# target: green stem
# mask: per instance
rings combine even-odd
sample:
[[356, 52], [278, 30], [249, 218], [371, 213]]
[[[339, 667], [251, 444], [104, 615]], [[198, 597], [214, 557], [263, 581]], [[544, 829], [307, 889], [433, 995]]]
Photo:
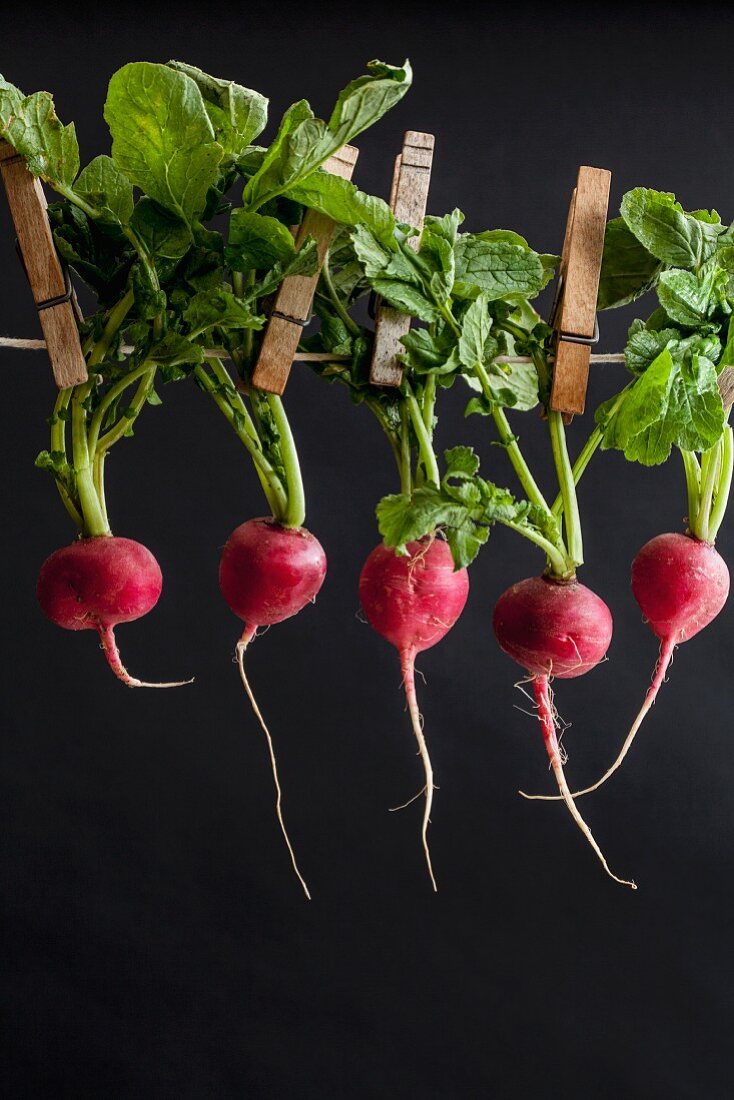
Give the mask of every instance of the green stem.
[[[66, 421], [65, 416], [73, 391], [70, 387], [58, 392], [53, 412], [50, 436], [50, 452], [63, 455], [63, 461], [67, 462], [66, 431]], [[63, 504], [71, 518], [80, 530], [84, 530], [84, 520], [76, 504], [65, 487], [59, 480], [55, 479], [56, 486]]]
[[725, 514], [732, 483], [732, 477], [734, 473], [734, 435], [731, 427], [727, 426], [724, 432], [720, 468], [720, 473], [715, 493], [715, 499], [709, 520], [708, 541], [714, 543]]
[[287, 417], [280, 396], [273, 394], [267, 394], [267, 399], [279, 436], [279, 448], [285, 472], [287, 500], [286, 512], [282, 521], [284, 526], [295, 528], [301, 527], [305, 520], [305, 497], [302, 477], [295, 443]]
[[412, 495], [412, 462], [409, 427], [410, 420], [407, 405], [403, 400], [400, 409], [401, 426], [400, 439], [400, 460], [399, 465], [400, 473], [401, 493], [408, 497]]
[[93, 349], [88, 361], [90, 366], [100, 363], [104, 358], [114, 337], [117, 333], [134, 303], [133, 290], [128, 290], [116, 305], [109, 311], [103, 331]]
[[383, 411], [381, 407], [378, 399], [371, 397], [366, 397], [363, 402], [372, 412], [375, 416], [389, 442], [399, 473], [401, 472], [401, 454], [400, 447], [393, 429]]
[[420, 406], [406, 380], [405, 385], [408, 414], [417, 440], [419, 451], [419, 459], [425, 473], [426, 480], [438, 487], [440, 483], [440, 475], [430, 436], [425, 424]]
[[565, 579], [573, 575], [573, 567], [559, 549], [537, 532], [523, 525], [508, 520], [498, 519], [503, 525], [523, 536], [543, 550], [547, 557], [553, 576], [561, 579]]
[[436, 397], [436, 374], [430, 374], [426, 376], [424, 385], [422, 407], [423, 418], [425, 426], [431, 440], [433, 440], [434, 420], [434, 416]]
[[[591, 459], [603, 440], [603, 430], [598, 425], [592, 432], [573, 465], [572, 472], [575, 485], [578, 485]], [[614, 415], [624, 399], [628, 390], [633, 383], [629, 383], [620, 393], [609, 411], [608, 418]], [[551, 509], [554, 516], [559, 518], [563, 510], [563, 498], [559, 492]]]
[[335, 311], [347, 329], [353, 336], [360, 336], [360, 329], [358, 324], [354, 321], [341, 301], [334, 285], [329, 265], [329, 253], [327, 252], [321, 273], [321, 277], [326, 288], [328, 296]]
[[72, 398], [72, 438], [73, 462], [83, 521], [83, 534], [90, 536], [110, 535], [110, 531], [104, 511], [96, 491], [92, 474], [86, 429], [86, 413], [82, 404], [87, 386], [77, 386]]
[[550, 513], [550, 509], [523, 456], [503, 409], [493, 402], [492, 407], [492, 415], [497, 428], [501, 443], [507, 454], [511, 464], [529, 500], [544, 511]]
[[720, 465], [720, 455], [721, 439], [714, 446], [701, 455], [701, 481], [700, 504], [691, 531], [698, 538], [709, 542], [709, 525], [714, 491], [718, 476]]
[[689, 529], [692, 529], [699, 511], [701, 499], [701, 468], [694, 452], [682, 449], [680, 451], [683, 462], [686, 481], [687, 495], [688, 519]]
[[[195, 376], [201, 387], [212, 399], [230, 424], [252, 459], [273, 515], [279, 522], [283, 521], [287, 507], [287, 497], [282, 483], [277, 473], [264, 454], [259, 443], [247, 429], [247, 414], [243, 404], [242, 409], [245, 419], [245, 428], [241, 427], [230, 402], [218, 389], [218, 384], [207, 372], [202, 365], [195, 367]], [[210, 364], [218, 361], [209, 359]]]
[[112, 386], [107, 392], [95, 411], [91, 421], [88, 433], [88, 443], [89, 451], [93, 456], [96, 451], [103, 422], [108, 410], [124, 391], [137, 380], [151, 370], [151, 364], [146, 361], [142, 365], [130, 372]]
[[500, 441], [529, 500], [538, 507], [549, 513], [550, 509], [523, 456], [503, 409], [496, 404], [496, 400], [491, 388], [488, 374], [483, 364], [477, 363], [474, 368], [474, 372], [480, 383], [483, 394], [492, 411], [492, 415], [500, 437]]
[[156, 364], [147, 361], [145, 373], [141, 376], [137, 390], [128, 407], [130, 416], [122, 416], [112, 428], [96, 442], [95, 455], [108, 451], [111, 446], [123, 437], [142, 409], [153, 386], [157, 368]]
[[559, 484], [560, 493], [562, 500], [565, 540], [571, 562], [575, 565], [583, 564], [583, 546], [580, 517], [574, 477], [568, 453], [562, 414], [553, 410], [548, 410], [548, 419], [553, 457]]

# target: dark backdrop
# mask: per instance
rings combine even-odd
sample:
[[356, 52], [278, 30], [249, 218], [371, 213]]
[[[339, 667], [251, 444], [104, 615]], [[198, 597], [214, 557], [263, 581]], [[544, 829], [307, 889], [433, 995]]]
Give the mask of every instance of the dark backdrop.
[[[513, 686], [518, 671], [497, 649], [489, 629], [492, 604], [504, 587], [541, 566], [532, 548], [498, 530], [472, 571], [470, 605], [449, 639], [419, 661], [427, 683], [418, 685], [439, 784], [431, 839], [441, 893], [430, 893], [418, 842], [419, 806], [389, 815], [421, 782], [394, 652], [358, 618], [357, 577], [376, 538], [373, 504], [395, 485], [390, 456], [370, 416], [298, 366], [286, 393], [309, 489], [309, 526], [325, 544], [331, 568], [317, 605], [256, 642], [249, 671], [278, 742], [288, 821], [315, 899], [306, 904], [292, 875], [273, 813], [273, 792], [264, 747], [230, 659], [239, 628], [217, 591], [217, 555], [232, 527], [264, 509], [253, 471], [217, 411], [190, 385], [171, 386], [109, 463], [109, 496], [114, 530], [150, 544], [166, 573], [163, 598], [149, 619], [118, 632], [131, 671], [154, 679], [196, 674], [195, 686], [171, 692], [127, 692], [110, 677], [91, 634], [64, 634], [43, 619], [33, 595], [38, 565], [73, 534], [48, 476], [33, 469], [55, 392], [42, 354], [2, 351], [3, 663], [2, 711], [4, 987], [7, 1096], [140, 1097], [725, 1097], [731, 1038], [731, 874], [734, 867], [734, 771], [729, 674], [734, 628], [731, 612], [684, 648], [624, 771], [584, 808], [615, 869], [638, 879], [636, 895], [610, 882], [562, 807], [523, 803], [516, 789], [551, 789], [540, 735]], [[613, 169], [612, 207], [637, 183], [676, 191], [687, 206], [714, 206], [732, 218], [732, 74], [725, 54], [734, 19], [700, 3], [687, 14], [651, 6], [573, 9], [485, 7], [483, 15], [414, 6], [178, 5], [168, 12], [110, 6], [14, 10], [4, 21], [0, 58], [5, 75], [27, 90], [50, 88], [63, 118], [77, 121], [84, 159], [109, 148], [101, 113], [108, 76], [126, 60], [181, 58], [269, 93], [274, 115], [303, 94], [322, 110], [372, 56], [415, 63], [415, 88], [400, 107], [360, 140], [359, 184], [384, 194], [404, 128], [428, 129], [438, 135], [430, 211], [463, 207], [469, 228], [512, 227], [542, 250], [559, 250], [576, 168], [581, 162]], [[686, 505], [681, 467], [642, 471], [609, 454], [594, 462], [581, 491], [588, 557], [582, 578], [608, 600], [616, 620], [610, 662], [585, 679], [558, 685], [573, 781], [591, 780], [609, 762], [642, 698], [658, 651], [628, 591], [629, 561], [655, 532], [680, 528]], [[35, 337], [38, 327], [0, 203], [2, 271], [1, 331]], [[459, 392], [446, 398], [439, 442], [475, 441], [498, 478], [510, 478], [482, 423], [464, 423]], [[619, 350], [633, 310], [602, 318], [602, 349]], [[549, 462], [543, 425], [530, 416], [522, 438], [535, 462]], [[618, 367], [599, 367], [592, 376], [591, 408], [618, 383]], [[570, 429], [574, 449], [589, 430], [589, 415]], [[734, 525], [729, 520], [719, 538], [726, 556]]]

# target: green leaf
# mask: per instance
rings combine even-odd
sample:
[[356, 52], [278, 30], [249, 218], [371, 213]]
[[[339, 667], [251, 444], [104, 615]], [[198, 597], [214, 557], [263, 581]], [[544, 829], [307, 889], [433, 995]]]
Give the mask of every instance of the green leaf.
[[385, 301], [392, 308], [429, 323], [439, 320], [440, 315], [435, 305], [417, 289], [409, 284], [399, 280], [376, 278], [371, 280], [373, 288]]
[[717, 269], [711, 269], [699, 275], [683, 270], [674, 268], [661, 273], [658, 286], [658, 297], [661, 305], [672, 320], [685, 327], [694, 328], [705, 322], [718, 304], [718, 299], [714, 297]]
[[192, 79], [200, 91], [217, 140], [228, 156], [237, 157], [246, 150], [265, 128], [267, 121], [268, 100], [259, 93], [230, 81], [212, 77], [196, 67], [177, 61], [168, 61], [167, 66]]
[[488, 301], [501, 299], [530, 298], [535, 297], [547, 282], [546, 272], [539, 256], [531, 250], [523, 246], [503, 240], [486, 241], [475, 235], [467, 234], [459, 237], [455, 247], [456, 263], [456, 283], [453, 294], [461, 298], [473, 298], [479, 293], [486, 294]]
[[278, 263], [287, 264], [295, 256], [295, 247], [293, 238], [288, 228], [275, 218], [247, 211], [241, 208], [233, 211], [230, 220], [228, 245], [225, 251], [225, 261], [232, 270], [239, 271], [259, 270], [269, 268]]
[[277, 263], [266, 273], [260, 276], [255, 286], [248, 296], [248, 300], [254, 300], [271, 294], [279, 287], [284, 278], [293, 275], [311, 276], [318, 270], [319, 262], [318, 250], [314, 238], [308, 236], [287, 264]]
[[666, 347], [630, 389], [614, 414], [609, 417], [609, 411], [616, 398], [602, 406], [596, 413], [597, 422], [604, 430], [603, 448], [622, 450], [628, 460], [648, 465], [660, 464], [668, 458], [673, 445], [689, 450], [702, 451], [714, 445], [720, 437], [724, 426], [724, 411], [717, 383], [716, 368], [710, 360], [697, 354], [677, 359]]
[[435, 237], [440, 237], [453, 247], [457, 239], [459, 226], [464, 222], [464, 213], [456, 207], [452, 212], [441, 217], [427, 215], [424, 219], [423, 233]]
[[444, 452], [444, 459], [446, 466], [445, 478], [471, 479], [477, 474], [480, 464], [480, 460], [471, 447], [465, 446], [457, 446]]
[[463, 315], [461, 322], [461, 333], [458, 343], [458, 355], [463, 366], [470, 370], [474, 370], [478, 366], [483, 366], [485, 361], [485, 348], [490, 335], [492, 321], [487, 309], [488, 301], [488, 296], [483, 293], [476, 298]]
[[389, 249], [396, 248], [394, 236], [395, 218], [389, 206], [380, 198], [360, 192], [356, 186], [347, 180], [319, 169], [288, 189], [288, 197], [305, 206], [325, 214], [333, 220], [348, 226], [365, 226], [379, 242]]
[[11, 118], [17, 111], [24, 97], [22, 92], [16, 87], [10, 83], [0, 74], [0, 133], [5, 134]]
[[465, 505], [445, 496], [437, 487], [427, 485], [417, 488], [411, 496], [401, 494], [384, 497], [379, 503], [376, 510], [379, 530], [387, 546], [404, 551], [407, 544], [434, 533], [442, 526], [460, 526], [466, 521], [467, 513]]
[[193, 246], [191, 231], [187, 223], [178, 218], [149, 198], [144, 197], [136, 204], [130, 221], [131, 225], [151, 256], [158, 258], [179, 259]]
[[397, 68], [375, 61], [368, 64], [369, 74], [353, 82], [340, 94], [328, 123], [315, 118], [307, 101], [299, 101], [286, 111], [275, 139], [267, 151], [259, 168], [247, 183], [244, 194], [244, 206], [254, 210], [277, 195], [287, 192], [311, 174], [343, 146], [376, 121], [403, 97], [411, 84], [412, 74], [408, 61], [403, 67]]
[[610, 221], [606, 228], [597, 306], [599, 310], [619, 307], [635, 300], [654, 286], [662, 269], [660, 261], [650, 253], [631, 231], [621, 217]]
[[350, 83], [339, 95], [327, 127], [337, 143], [335, 149], [348, 142], [375, 123], [404, 97], [412, 82], [412, 69], [407, 59], [402, 66], [395, 67], [375, 59], [367, 64], [368, 74], [360, 77]]
[[182, 317], [190, 329], [190, 339], [214, 327], [226, 329], [262, 329], [265, 319], [261, 316], [253, 313], [249, 303], [235, 296], [229, 289], [216, 287], [197, 292], [191, 299]]
[[171, 332], [154, 344], [147, 353], [147, 358], [157, 363], [161, 368], [161, 372], [165, 381], [171, 381], [181, 379], [192, 368], [204, 362], [204, 348], [191, 342], [188, 338], [176, 333]]
[[640, 374], [644, 372], [664, 349], [679, 339], [680, 334], [677, 329], [669, 328], [654, 331], [647, 329], [643, 321], [636, 319], [629, 329], [627, 345], [625, 349], [625, 366], [634, 374]]
[[122, 173], [111, 158], [103, 154], [92, 160], [80, 173], [74, 185], [74, 192], [84, 198], [88, 203], [101, 211], [104, 216], [126, 226], [132, 215], [134, 202], [132, 184]]
[[112, 157], [121, 171], [148, 196], [189, 224], [198, 220], [206, 205], [207, 193], [218, 177], [223, 151], [217, 141], [199, 89], [192, 79], [165, 66], [146, 62], [127, 64], [114, 74], [110, 82], [104, 114], [112, 135]]
[[403, 359], [412, 370], [419, 374], [433, 373], [439, 375], [449, 374], [458, 370], [461, 366], [458, 356], [455, 337], [448, 327], [444, 326], [434, 333], [426, 329], [414, 328], [401, 338], [401, 342], [406, 349]]
[[666, 264], [686, 268], [699, 267], [715, 250], [717, 237], [724, 229], [717, 214], [698, 211], [692, 214], [685, 212], [672, 193], [666, 193], [644, 188], [637, 188], [625, 194], [621, 206], [622, 218], [636, 238], [654, 257]]
[[79, 151], [73, 122], [64, 127], [56, 115], [52, 96], [47, 92], [38, 92], [24, 98], [19, 98], [20, 92], [3, 80], [0, 84], [0, 136], [6, 139], [25, 159], [31, 173], [51, 184], [68, 190], [79, 171]]

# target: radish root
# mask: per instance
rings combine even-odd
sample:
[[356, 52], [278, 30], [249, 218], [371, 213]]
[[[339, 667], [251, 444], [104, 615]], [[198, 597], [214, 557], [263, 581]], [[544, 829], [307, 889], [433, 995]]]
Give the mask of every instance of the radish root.
[[[671, 638], [663, 643], [651, 685], [647, 693], [643, 704], [629, 731], [621, 749], [616, 759], [602, 777], [589, 787], [573, 792], [572, 797], [576, 798], [593, 792], [602, 786], [622, 764], [642, 723], [655, 701], [660, 688], [663, 683], [674, 653], [675, 643]], [[528, 800], [536, 800], [553, 801], [560, 800], [561, 795], [531, 795], [519, 790], [519, 795]]]
[[276, 795], [276, 812], [278, 820], [291, 860], [294, 871], [302, 887], [307, 899], [311, 901], [311, 895], [305, 880], [300, 872], [295, 855], [285, 824], [282, 812], [282, 794], [278, 774], [273, 742], [270, 732], [265, 722], [250, 686], [244, 669], [244, 653], [249, 643], [255, 635], [257, 627], [246, 627], [241, 638], [236, 647], [236, 656], [241, 680], [251, 705], [253, 711], [266, 737]]
[[437, 885], [433, 870], [427, 835], [435, 786], [432, 766], [422, 726], [415, 688], [415, 649], [408, 649], [401, 652], [401, 667], [404, 688], [413, 730], [418, 746], [425, 773], [425, 786], [419, 794], [425, 793], [425, 801], [421, 835], [426, 862], [433, 889], [437, 893]]
[[182, 681], [168, 682], [150, 682], [142, 681], [130, 675], [122, 662], [117, 645], [113, 626], [101, 626], [97, 627], [101, 645], [109, 666], [118, 679], [127, 686], [131, 688], [172, 688], [189, 684], [193, 682], [194, 678]]
[[598, 857], [607, 874], [615, 881], [636, 891], [637, 887], [634, 881], [621, 879], [611, 871], [604, 856], [588, 826], [577, 808], [565, 778], [557, 738], [553, 706], [551, 702], [548, 677], [544, 675], [535, 677], [534, 684], [535, 696], [544, 739], [551, 764], [560, 792], [560, 796], [565, 802], [574, 820]]

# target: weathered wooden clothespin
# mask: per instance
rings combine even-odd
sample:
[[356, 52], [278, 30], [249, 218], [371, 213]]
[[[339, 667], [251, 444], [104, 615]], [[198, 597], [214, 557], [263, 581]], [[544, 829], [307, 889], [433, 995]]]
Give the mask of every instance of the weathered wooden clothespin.
[[72, 289], [55, 247], [47, 213], [47, 204], [41, 184], [28, 170], [23, 159], [8, 142], [0, 141], [0, 170], [6, 190], [21, 256], [37, 308], [55, 381], [60, 389], [87, 381], [87, 369], [79, 338]]
[[[390, 205], [398, 221], [407, 223], [417, 229], [421, 228], [426, 210], [434, 147], [434, 135], [408, 130], [404, 137], [402, 152], [396, 157], [392, 183]], [[396, 356], [405, 350], [399, 339], [410, 331], [410, 317], [382, 303], [377, 310], [374, 341], [370, 372], [370, 380], [373, 384], [396, 387], [401, 384], [403, 370]], [[420, 237], [409, 238], [411, 246], [418, 250]]]
[[[260, 389], [277, 394], [283, 394], [304, 327], [309, 322], [312, 302], [318, 280], [336, 225], [330, 218], [319, 212], [307, 210], [296, 238], [296, 248], [308, 237], [313, 237], [316, 241], [319, 260], [318, 271], [312, 276], [293, 275], [286, 278], [278, 289], [252, 378], [253, 384]], [[348, 180], [352, 177], [359, 150], [346, 144], [324, 164], [324, 170]]]
[[729, 409], [734, 403], [734, 367], [725, 367], [721, 372], [718, 378], [718, 386], [725, 409]]
[[550, 405], [551, 409], [570, 416], [584, 411], [589, 370], [591, 347], [598, 339], [597, 300], [610, 188], [611, 173], [607, 170], [581, 166], [570, 206], [561, 260], [558, 288], [550, 322], [556, 332], [555, 357]]

